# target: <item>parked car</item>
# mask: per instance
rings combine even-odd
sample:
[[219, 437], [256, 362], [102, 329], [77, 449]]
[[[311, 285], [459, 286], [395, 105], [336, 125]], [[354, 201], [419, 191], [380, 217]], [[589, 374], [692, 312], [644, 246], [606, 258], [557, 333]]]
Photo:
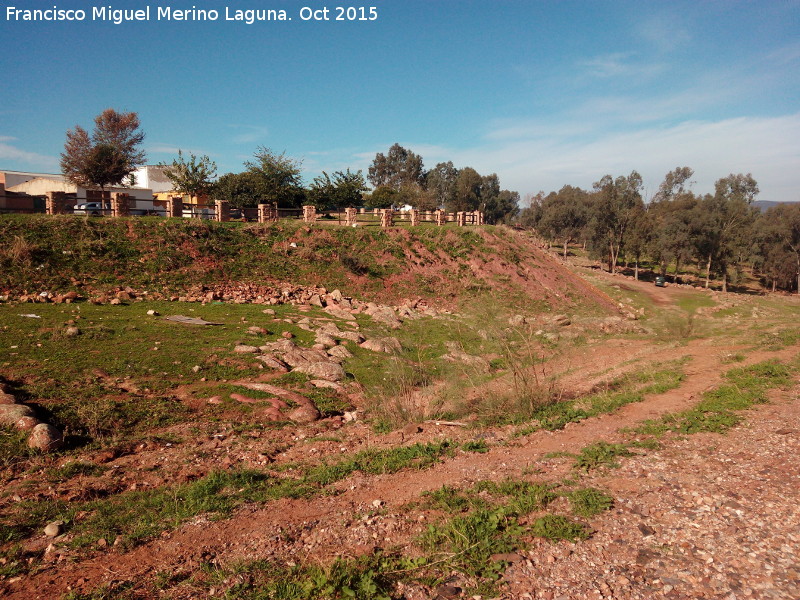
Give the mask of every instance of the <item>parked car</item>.
[[666, 281], [664, 276], [657, 276], [655, 279], [655, 286], [660, 287], [665, 287], [666, 285]]
[[73, 213], [77, 215], [82, 215], [101, 216], [106, 209], [102, 202], [89, 202], [75, 205], [73, 208]]

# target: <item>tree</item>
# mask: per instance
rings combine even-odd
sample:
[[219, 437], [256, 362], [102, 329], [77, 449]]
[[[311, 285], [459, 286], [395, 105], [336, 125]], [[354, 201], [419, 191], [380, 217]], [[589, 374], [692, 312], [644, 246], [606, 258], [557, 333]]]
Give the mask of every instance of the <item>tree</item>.
[[174, 190], [189, 195], [193, 202], [198, 196], [210, 192], [213, 186], [213, 180], [216, 176], [216, 164], [205, 155], [199, 158], [190, 153], [188, 161], [184, 158], [180, 149], [177, 158], [173, 160], [171, 166], [161, 162], [159, 166], [163, 168], [164, 175], [172, 182]]
[[638, 172], [632, 171], [628, 177], [619, 176], [615, 181], [609, 174], [594, 184], [593, 215], [590, 226], [593, 234], [592, 243], [593, 251], [597, 254], [604, 254], [608, 257], [609, 271], [615, 273], [618, 258], [623, 251], [627, 234], [633, 222], [634, 217], [643, 206], [641, 195], [642, 179]]
[[481, 190], [484, 183], [483, 179], [477, 171], [469, 166], [459, 170], [455, 183], [454, 192], [445, 208], [450, 212], [469, 211], [473, 211], [479, 208], [481, 196]]
[[764, 263], [764, 271], [771, 276], [773, 292], [779, 283], [791, 289], [794, 284], [800, 295], [800, 204], [795, 203], [774, 206], [768, 209], [759, 219], [758, 238], [760, 253]]
[[221, 176], [212, 187], [211, 193], [216, 199], [228, 201], [231, 207], [240, 209], [247, 208], [255, 208], [262, 198], [262, 195], [259, 190], [260, 180], [256, 175], [249, 171], [245, 171], [241, 173], [228, 173]]
[[721, 274], [723, 278], [722, 288], [723, 292], [727, 291], [727, 278], [728, 266], [738, 263], [738, 257], [742, 255], [744, 246], [749, 246], [751, 229], [755, 218], [755, 213], [751, 205], [759, 190], [756, 182], [751, 175], [732, 174], [727, 177], [719, 179], [715, 184], [715, 193], [704, 197], [698, 206], [696, 221], [698, 228], [696, 239], [696, 251], [701, 259], [706, 259], [706, 279], [705, 286], [708, 288], [712, 271]]
[[497, 195], [485, 201], [482, 207], [484, 212], [484, 219], [487, 224], [507, 223], [515, 218], [519, 212], [519, 203], [520, 197], [517, 191], [501, 190]]
[[679, 167], [667, 173], [664, 180], [659, 186], [659, 190], [653, 198], [653, 202], [669, 201], [682, 194], [686, 191], [685, 186], [686, 182], [691, 178], [694, 173], [693, 169], [685, 166]]
[[261, 201], [265, 203], [276, 203], [282, 207], [296, 207], [301, 205], [305, 198], [305, 194], [302, 184], [301, 170], [302, 162], [288, 157], [284, 153], [278, 154], [266, 147], [259, 147], [254, 156], [255, 161], [246, 161], [245, 166], [251, 174]]
[[398, 191], [405, 184], [423, 185], [425, 178], [422, 157], [396, 143], [389, 149], [387, 155], [378, 152], [368, 170], [368, 178], [373, 187], [387, 186]]
[[389, 208], [394, 204], [398, 196], [398, 192], [389, 186], [379, 186], [369, 195], [365, 197], [365, 203], [368, 208]]
[[118, 185], [139, 166], [145, 164], [146, 158], [145, 152], [140, 147], [144, 139], [144, 133], [139, 130], [140, 123], [136, 113], [119, 113], [109, 107], [94, 119], [95, 126], [91, 135], [77, 124], [73, 130], [66, 131], [66, 141], [60, 163], [62, 172], [69, 181], [84, 187], [99, 187], [102, 192], [107, 185]]
[[367, 190], [366, 183], [361, 170], [351, 174], [349, 167], [346, 172], [336, 171], [330, 176], [324, 170], [321, 176], [316, 177], [309, 188], [307, 196], [309, 201], [320, 209], [335, 207], [350, 207], [362, 205], [362, 192]]
[[538, 231], [548, 239], [560, 242], [563, 246], [563, 255], [566, 260], [569, 243], [575, 241], [587, 225], [589, 218], [589, 210], [588, 193], [582, 189], [566, 185], [558, 193], [552, 192], [541, 201], [540, 206], [541, 213], [537, 225]]
[[647, 210], [651, 224], [650, 251], [652, 258], [659, 262], [661, 275], [666, 275], [668, 265], [674, 261], [676, 276], [680, 269], [680, 265], [689, 261], [692, 255], [692, 248], [696, 246], [697, 241], [700, 231], [698, 226], [702, 219], [697, 213], [700, 200], [690, 190], [675, 194], [671, 193], [661, 196], [657, 194]]
[[455, 190], [455, 183], [459, 173], [458, 169], [454, 167], [452, 161], [439, 163], [430, 171], [426, 175], [426, 189], [433, 194], [435, 198], [437, 206], [444, 206], [450, 202]]

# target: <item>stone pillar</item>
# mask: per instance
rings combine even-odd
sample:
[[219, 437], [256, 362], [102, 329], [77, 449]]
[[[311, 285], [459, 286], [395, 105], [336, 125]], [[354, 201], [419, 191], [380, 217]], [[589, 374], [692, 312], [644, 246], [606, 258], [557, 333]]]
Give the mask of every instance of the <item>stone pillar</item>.
[[303, 208], [303, 221], [308, 223], [312, 223], [316, 221], [316, 207], [312, 205], [305, 205], [301, 208]]
[[170, 196], [166, 201], [166, 206], [165, 217], [169, 218], [174, 217], [182, 217], [183, 213], [183, 202], [181, 196]]
[[271, 212], [271, 205], [267, 204], [260, 203], [257, 205], [258, 223], [264, 223], [270, 221], [269, 217]]
[[410, 212], [411, 224], [411, 226], [416, 226], [420, 224], [420, 211], [416, 209], [412, 209]]
[[381, 227], [385, 228], [392, 227], [394, 222], [394, 211], [390, 208], [388, 209], [383, 209], [380, 214]]
[[463, 227], [466, 223], [466, 214], [464, 211], [460, 211], [456, 213], [456, 222], [458, 226]]
[[228, 201], [222, 200], [215, 200], [216, 214], [216, 221], [221, 222], [225, 222], [230, 221], [230, 205]]
[[52, 215], [57, 214], [64, 214], [66, 203], [66, 196], [65, 192], [46, 192], [46, 214]]
[[349, 207], [345, 209], [346, 223], [347, 226], [355, 226], [357, 223], [357, 209], [355, 208]]
[[121, 217], [129, 215], [129, 197], [126, 193], [113, 192], [111, 199], [111, 213], [112, 217]]
[[447, 218], [446, 220], [446, 215], [444, 211], [439, 209], [435, 211], [435, 218], [437, 226], [441, 226], [445, 225]]

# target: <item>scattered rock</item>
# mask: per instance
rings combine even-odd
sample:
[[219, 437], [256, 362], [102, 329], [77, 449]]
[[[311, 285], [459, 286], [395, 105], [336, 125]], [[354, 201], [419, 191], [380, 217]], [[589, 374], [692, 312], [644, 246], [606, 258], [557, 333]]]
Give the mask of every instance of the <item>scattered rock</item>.
[[257, 336], [268, 335], [269, 331], [262, 327], [256, 326], [252, 326], [248, 328], [247, 333], [251, 335]]
[[258, 353], [261, 349], [258, 347], [249, 345], [241, 344], [237, 344], [234, 349], [234, 352], [239, 353]]
[[328, 355], [342, 360], [353, 357], [353, 355], [348, 349], [343, 346], [338, 345], [329, 349], [327, 352]]
[[16, 398], [12, 394], [4, 392], [0, 392], [0, 405], [16, 404]]
[[346, 377], [344, 369], [338, 364], [330, 362], [313, 362], [298, 366], [294, 370], [298, 372], [305, 373], [312, 377], [329, 381], [340, 381]]
[[150, 316], [160, 316], [160, 313], [152, 309], [147, 311], [147, 315]]
[[336, 307], [332, 306], [328, 306], [324, 308], [327, 313], [336, 318], [343, 320], [350, 321], [354, 321], [356, 320], [354, 315], [348, 311], [341, 308]]
[[64, 522], [60, 520], [49, 523], [44, 529], [44, 534], [48, 537], [57, 537], [63, 533], [64, 526]]
[[43, 423], [40, 423], [34, 427], [28, 441], [28, 447], [39, 450], [44, 452], [48, 452], [60, 448], [63, 444], [63, 437], [60, 431], [51, 425]]
[[289, 372], [289, 367], [287, 364], [271, 355], [260, 355], [255, 357], [255, 358], [263, 363], [268, 368], [276, 371], [283, 372]]
[[301, 424], [314, 422], [320, 418], [320, 412], [312, 405], [306, 404], [298, 407], [285, 415], [292, 421]]
[[369, 339], [360, 344], [360, 347], [377, 352], [382, 352], [390, 354], [401, 351], [400, 341], [393, 337], [386, 337], [384, 338], [377, 338]]
[[21, 404], [0, 404], [0, 423], [9, 426], [14, 426], [16, 422], [25, 417], [35, 417], [34, 411], [28, 406]]
[[66, 337], [77, 337], [80, 333], [80, 331], [78, 327], [72, 326], [70, 326], [65, 329], [64, 333]]
[[27, 431], [31, 430], [37, 426], [40, 422], [36, 417], [26, 416], [19, 419], [14, 425], [16, 429], [23, 431]]

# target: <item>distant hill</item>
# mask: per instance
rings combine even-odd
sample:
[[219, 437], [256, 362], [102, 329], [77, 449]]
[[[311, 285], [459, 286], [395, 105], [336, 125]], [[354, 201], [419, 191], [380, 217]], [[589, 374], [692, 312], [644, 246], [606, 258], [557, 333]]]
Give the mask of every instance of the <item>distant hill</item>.
[[786, 204], [786, 202], [782, 202], [763, 200], [758, 200], [753, 202], [753, 206], [757, 207], [762, 213], [768, 209], [775, 206], [782, 204]]

